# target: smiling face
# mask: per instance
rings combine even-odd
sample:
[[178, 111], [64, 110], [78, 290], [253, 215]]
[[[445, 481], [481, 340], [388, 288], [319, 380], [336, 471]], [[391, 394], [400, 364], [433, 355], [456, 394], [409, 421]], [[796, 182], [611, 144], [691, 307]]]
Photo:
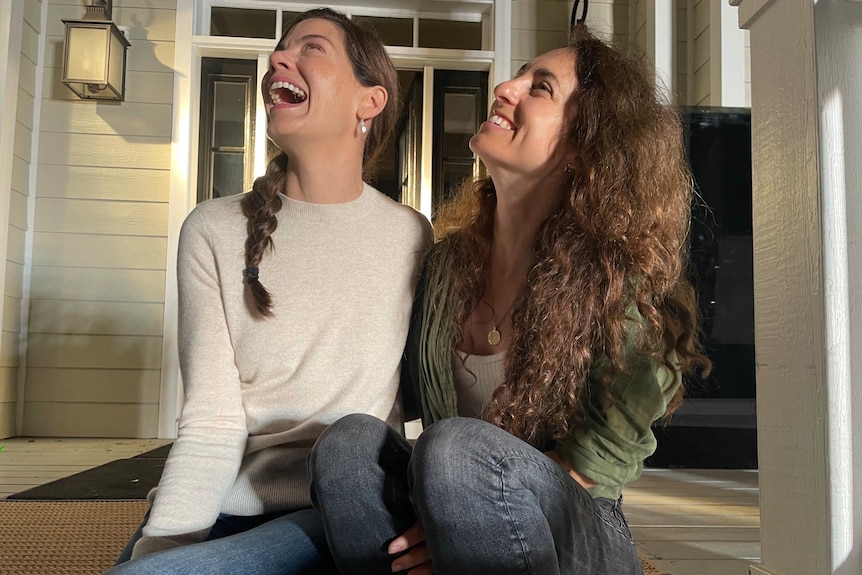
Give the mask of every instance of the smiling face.
[[574, 55], [569, 49], [560, 49], [543, 54], [521, 69], [515, 78], [497, 85], [494, 91], [495, 100], [491, 108], [489, 119], [481, 125], [479, 132], [471, 139], [470, 149], [482, 159], [492, 176], [503, 171], [518, 176], [540, 176], [558, 143], [563, 128], [566, 122], [567, 103], [577, 87]]
[[354, 137], [359, 119], [360, 106], [367, 89], [358, 82], [344, 44], [343, 32], [332, 22], [321, 19], [308, 19], [300, 22], [291, 30], [270, 56], [270, 68], [262, 83], [263, 98], [269, 120], [268, 135], [280, 148], [287, 150], [294, 135], [301, 135], [305, 146], [320, 138]]

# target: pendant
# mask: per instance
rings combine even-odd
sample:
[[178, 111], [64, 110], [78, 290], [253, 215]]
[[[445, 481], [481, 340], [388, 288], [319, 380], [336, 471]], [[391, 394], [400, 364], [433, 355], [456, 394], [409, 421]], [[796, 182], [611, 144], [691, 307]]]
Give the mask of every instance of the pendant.
[[487, 340], [491, 346], [495, 346], [499, 344], [501, 340], [501, 335], [496, 326], [488, 333]]

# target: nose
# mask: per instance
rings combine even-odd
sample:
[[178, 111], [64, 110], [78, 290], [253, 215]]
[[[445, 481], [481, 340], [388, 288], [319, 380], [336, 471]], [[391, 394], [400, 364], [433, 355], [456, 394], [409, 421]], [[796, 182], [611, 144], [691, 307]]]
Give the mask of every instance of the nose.
[[272, 52], [269, 58], [270, 62], [270, 66], [272, 70], [283, 70], [290, 69], [292, 65], [291, 57], [287, 49], [279, 49], [273, 52]]
[[511, 104], [516, 104], [519, 98], [518, 78], [499, 83], [494, 89], [494, 96], [499, 102]]

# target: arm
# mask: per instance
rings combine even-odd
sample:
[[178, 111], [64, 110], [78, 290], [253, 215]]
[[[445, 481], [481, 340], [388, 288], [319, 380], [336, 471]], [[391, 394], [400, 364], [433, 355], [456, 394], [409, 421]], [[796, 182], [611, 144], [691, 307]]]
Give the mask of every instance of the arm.
[[651, 428], [653, 423], [665, 414], [668, 403], [675, 393], [681, 381], [681, 375], [648, 358], [639, 356], [630, 345], [626, 350], [626, 364], [630, 366], [629, 372], [620, 374], [611, 387], [612, 402], [602, 399], [599, 387], [601, 368], [596, 366], [590, 373], [590, 384], [595, 400], [587, 406], [587, 421], [585, 426], [576, 430], [561, 442], [559, 453], [573, 470], [593, 485], [585, 485], [593, 495], [616, 498], [624, 485], [640, 475], [644, 460], [655, 451], [656, 440]]
[[134, 547], [133, 558], [152, 552], [203, 540], [216, 520], [224, 497], [237, 475], [247, 437], [245, 418], [240, 391], [240, 383], [224, 312], [216, 257], [204, 217], [196, 209], [187, 219], [181, 232], [178, 256], [179, 327], [179, 354], [185, 398], [177, 439], [169, 455], [156, 495], [149, 522], [144, 529], [142, 538]]
[[[421, 272], [415, 290], [414, 298], [406, 343], [401, 366], [400, 387], [404, 409], [404, 420], [409, 421], [423, 417], [423, 409], [421, 401], [421, 393], [419, 389], [419, 370], [420, 334], [422, 322], [422, 304], [426, 282], [425, 262], [420, 266]], [[431, 423], [423, 421], [426, 425]]]

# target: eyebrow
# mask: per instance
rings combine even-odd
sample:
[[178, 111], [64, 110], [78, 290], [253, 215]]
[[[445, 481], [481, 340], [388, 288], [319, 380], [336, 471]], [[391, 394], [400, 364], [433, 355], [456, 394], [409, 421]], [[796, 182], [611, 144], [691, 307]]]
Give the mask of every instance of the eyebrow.
[[[335, 46], [333, 42], [327, 37], [323, 35], [319, 34], [308, 34], [304, 36], [293, 41], [296, 43], [304, 43], [310, 40], [318, 39], [326, 42], [334, 48]], [[285, 43], [286, 39], [280, 44], [281, 49], [286, 47]]]
[[[546, 68], [537, 68], [533, 73], [534, 76], [540, 78], [550, 80], [554, 82], [559, 85], [560, 84], [559, 80], [555, 74], [550, 70]], [[522, 75], [527, 72], [530, 68], [532, 64], [524, 64], [518, 71], [516, 75], [518, 77]]]

